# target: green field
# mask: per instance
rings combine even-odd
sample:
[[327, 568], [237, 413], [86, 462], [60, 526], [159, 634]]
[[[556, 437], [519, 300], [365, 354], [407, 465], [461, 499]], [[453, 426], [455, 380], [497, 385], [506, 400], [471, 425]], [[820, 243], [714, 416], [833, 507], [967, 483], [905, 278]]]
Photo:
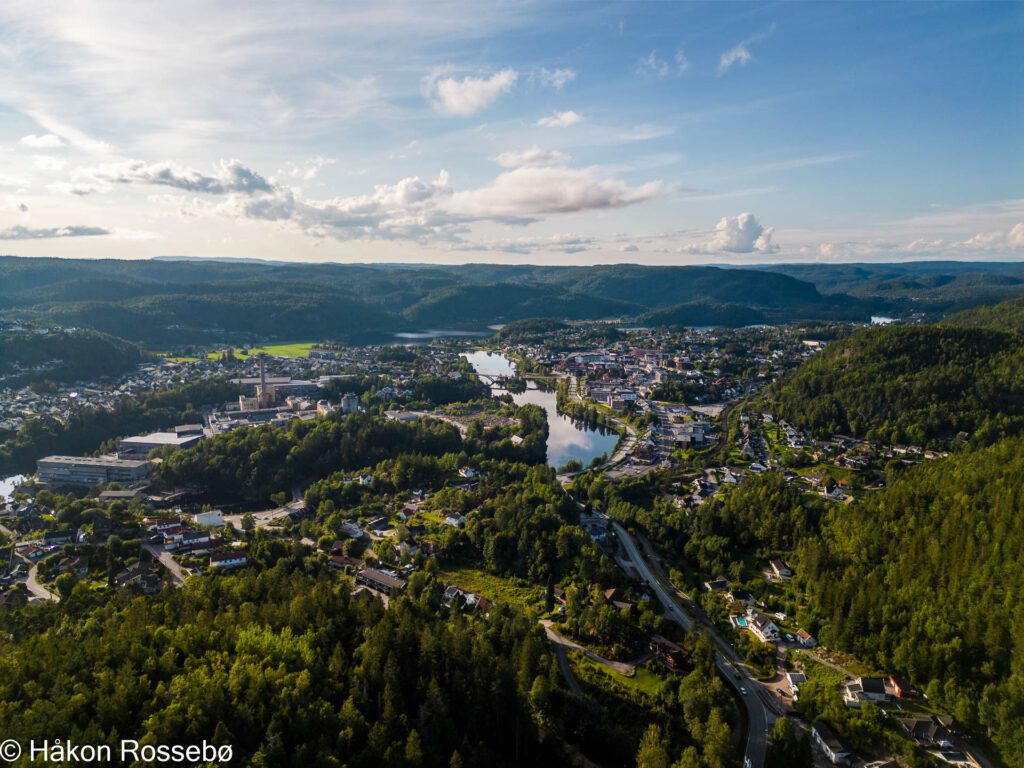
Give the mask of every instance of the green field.
[[605, 687], [602, 683], [611, 682], [632, 692], [652, 697], [657, 695], [664, 681], [659, 675], [642, 665], [635, 668], [631, 675], [624, 675], [606, 666], [587, 657], [581, 653], [573, 651], [568, 654], [574, 671], [581, 680], [600, 687]]
[[[271, 356], [291, 358], [306, 357], [314, 346], [316, 342], [299, 342], [293, 343], [259, 346], [246, 348], [246, 353], [242, 353], [239, 348], [233, 348], [235, 357], [239, 359], [244, 360], [261, 353]], [[223, 353], [221, 351], [209, 353], [208, 357], [214, 358]]]
[[543, 608], [542, 591], [539, 587], [526, 585], [519, 580], [494, 575], [477, 568], [464, 567], [442, 569], [438, 574], [438, 579], [445, 583], [487, 598], [495, 603], [521, 608], [536, 607]]

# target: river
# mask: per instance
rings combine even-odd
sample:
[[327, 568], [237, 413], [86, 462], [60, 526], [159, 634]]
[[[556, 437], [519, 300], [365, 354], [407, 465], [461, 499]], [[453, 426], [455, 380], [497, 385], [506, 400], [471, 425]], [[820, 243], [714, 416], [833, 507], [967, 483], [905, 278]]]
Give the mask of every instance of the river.
[[[556, 403], [556, 392], [540, 390], [534, 381], [527, 381], [528, 390], [522, 393], [513, 393], [512, 398], [517, 405], [536, 404], [546, 411], [549, 431], [547, 447], [547, 463], [554, 468], [563, 467], [570, 459], [576, 459], [586, 466], [595, 458], [604, 455], [611, 456], [618, 441], [618, 434], [580, 426], [568, 417], [558, 413]], [[463, 355], [478, 374], [494, 376], [512, 376], [515, 372], [515, 364], [504, 355], [483, 351], [477, 351]], [[506, 390], [494, 390], [494, 394], [504, 394]]]

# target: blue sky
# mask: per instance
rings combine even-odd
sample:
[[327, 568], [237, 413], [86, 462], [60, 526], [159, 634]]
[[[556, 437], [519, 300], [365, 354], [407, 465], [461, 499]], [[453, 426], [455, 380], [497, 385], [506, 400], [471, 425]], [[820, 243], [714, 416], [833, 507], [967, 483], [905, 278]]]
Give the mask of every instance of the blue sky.
[[450, 2], [52, 3], [35, 0], [0, 5], [0, 251], [28, 255], [136, 258], [173, 254], [325, 261], [480, 261], [582, 264], [625, 261], [663, 264], [927, 259], [1017, 259], [1024, 256], [1024, 3], [466, 3]]

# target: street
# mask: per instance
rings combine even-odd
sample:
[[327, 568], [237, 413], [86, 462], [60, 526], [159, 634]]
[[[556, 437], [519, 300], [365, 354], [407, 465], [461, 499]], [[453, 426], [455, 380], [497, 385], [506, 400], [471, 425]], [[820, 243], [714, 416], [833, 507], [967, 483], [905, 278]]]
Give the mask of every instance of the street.
[[[761, 685], [749, 676], [743, 668], [731, 662], [721, 650], [716, 655], [716, 665], [723, 678], [736, 689], [747, 711], [748, 729], [745, 757], [749, 762], [750, 768], [760, 768], [764, 765], [768, 730], [776, 718], [775, 712], [764, 701], [765, 694]], [[665, 609], [667, 617], [682, 625], [689, 632], [695, 621], [683, 609], [673, 594], [654, 573], [630, 534], [618, 523], [613, 521], [613, 527], [637, 572], [653, 591]], [[735, 655], [730, 647], [712, 628], [704, 626], [703, 630], [709, 634], [719, 648], [724, 650], [735, 660]], [[747, 689], [746, 696], [740, 693], [741, 686]]]

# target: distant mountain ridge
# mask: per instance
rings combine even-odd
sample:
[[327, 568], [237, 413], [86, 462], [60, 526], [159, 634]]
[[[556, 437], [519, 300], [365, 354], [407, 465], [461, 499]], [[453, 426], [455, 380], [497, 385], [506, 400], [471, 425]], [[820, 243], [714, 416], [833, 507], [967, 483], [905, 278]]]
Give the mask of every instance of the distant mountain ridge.
[[866, 320], [877, 308], [872, 302], [841, 295], [823, 295], [812, 284], [790, 276], [756, 270], [719, 267], [648, 267], [633, 265], [592, 266], [422, 265], [309, 264], [169, 258], [133, 261], [0, 257], [0, 318], [88, 327], [145, 344], [191, 343], [223, 339], [317, 338], [354, 341], [387, 338], [396, 331], [430, 328], [482, 328], [490, 324], [535, 317], [571, 320], [622, 318], [639, 319], [655, 310], [686, 307], [664, 321], [690, 320], [705, 308], [716, 324], [748, 325], [752, 318], [772, 322], [800, 319]]

